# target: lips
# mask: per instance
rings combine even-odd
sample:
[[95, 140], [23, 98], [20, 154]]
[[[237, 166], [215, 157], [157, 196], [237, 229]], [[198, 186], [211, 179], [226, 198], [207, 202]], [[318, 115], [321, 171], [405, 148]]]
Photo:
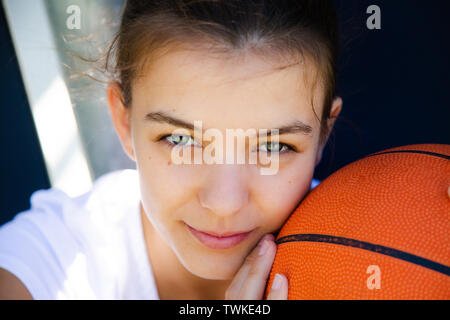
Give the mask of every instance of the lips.
[[186, 224], [187, 227], [193, 236], [198, 240], [204, 245], [209, 248], [214, 249], [226, 249], [231, 248], [237, 245], [246, 239], [252, 231], [236, 233], [237, 232], [229, 232], [220, 234], [211, 232], [206, 233], [198, 230]]

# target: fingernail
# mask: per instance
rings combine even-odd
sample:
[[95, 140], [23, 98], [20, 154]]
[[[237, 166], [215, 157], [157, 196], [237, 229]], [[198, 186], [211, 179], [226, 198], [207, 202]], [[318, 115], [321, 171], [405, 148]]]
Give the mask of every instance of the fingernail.
[[267, 240], [263, 240], [263, 241], [260, 247], [259, 252], [259, 256], [261, 256], [265, 254], [267, 250], [269, 245]]
[[277, 273], [274, 278], [273, 283], [271, 289], [274, 290], [279, 290], [281, 287], [282, 281], [282, 277], [281, 275]]

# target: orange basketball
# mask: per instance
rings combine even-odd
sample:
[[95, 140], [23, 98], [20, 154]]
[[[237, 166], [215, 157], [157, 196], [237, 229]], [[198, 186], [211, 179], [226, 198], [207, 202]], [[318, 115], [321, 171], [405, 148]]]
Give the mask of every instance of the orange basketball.
[[331, 175], [308, 194], [277, 235], [277, 251], [265, 295], [266, 299], [276, 272], [287, 276], [289, 283], [288, 299], [450, 299], [450, 199], [447, 194], [450, 183], [450, 145], [428, 144], [399, 147], [376, 153], [350, 164]]

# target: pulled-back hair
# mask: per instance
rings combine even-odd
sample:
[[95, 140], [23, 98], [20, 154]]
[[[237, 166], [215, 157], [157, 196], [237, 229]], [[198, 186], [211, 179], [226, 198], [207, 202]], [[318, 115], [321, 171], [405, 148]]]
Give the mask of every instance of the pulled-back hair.
[[324, 91], [324, 104], [321, 119], [320, 142], [324, 141], [329, 134], [327, 123], [336, 89], [336, 74], [339, 45], [338, 19], [332, 0], [128, 0], [124, 9], [119, 29], [108, 50], [105, 67], [110, 69], [123, 90], [124, 106], [129, 107], [132, 103], [131, 88], [139, 73], [149, 61], [171, 49], [181, 46], [207, 50], [212, 53], [233, 54], [240, 51], [265, 55], [297, 57], [310, 57], [316, 65]]

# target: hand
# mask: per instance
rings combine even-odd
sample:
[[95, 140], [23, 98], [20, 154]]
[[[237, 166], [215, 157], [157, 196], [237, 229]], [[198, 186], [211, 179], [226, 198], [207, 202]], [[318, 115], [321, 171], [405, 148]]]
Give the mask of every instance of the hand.
[[[276, 247], [273, 234], [266, 234], [259, 243], [246, 258], [243, 264], [233, 279], [225, 294], [225, 300], [262, 300], [269, 275], [275, 257]], [[283, 274], [276, 277], [279, 278], [279, 286], [273, 285], [268, 295], [268, 300], [287, 300], [288, 292], [288, 280]]]

